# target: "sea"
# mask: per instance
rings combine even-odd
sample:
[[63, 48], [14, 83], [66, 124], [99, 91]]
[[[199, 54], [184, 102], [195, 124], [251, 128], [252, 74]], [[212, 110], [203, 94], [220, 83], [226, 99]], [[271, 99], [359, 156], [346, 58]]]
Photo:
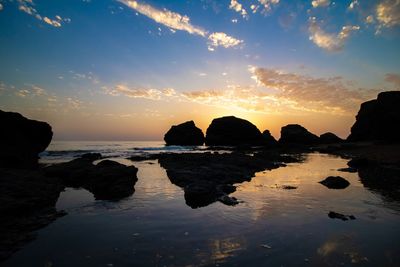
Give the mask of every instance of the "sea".
[[[107, 157], [127, 165], [134, 165], [139, 169], [135, 192], [131, 197], [118, 201], [96, 201], [91, 193], [81, 188], [67, 188], [61, 194], [56, 206], [58, 210], [65, 210], [67, 215], [58, 219], [49, 225], [37, 231], [36, 238], [24, 246], [5, 262], [1, 266], [158, 266], [342, 266], [400, 266], [400, 203], [383, 192], [365, 187], [357, 173], [342, 172], [337, 169], [347, 167], [347, 160], [339, 157], [320, 153], [306, 153], [304, 162], [289, 164], [285, 167], [258, 172], [250, 181], [236, 184], [238, 190], [230, 195], [241, 201], [237, 206], [228, 206], [217, 201], [205, 207], [193, 209], [185, 204], [183, 189], [171, 183], [167, 173], [155, 160], [136, 162], [128, 160], [128, 156], [167, 152], [175, 153], [206, 152], [208, 147], [193, 147], [165, 146], [163, 142], [52, 142], [41, 156], [41, 164], [51, 164], [68, 161], [85, 153], [98, 152]], [[341, 190], [328, 189], [319, 182], [329, 176], [343, 176], [351, 185]], [[330, 211], [348, 215], [354, 215], [354, 219], [345, 221], [328, 217]], [[284, 189], [285, 184], [297, 188], [289, 190]]]

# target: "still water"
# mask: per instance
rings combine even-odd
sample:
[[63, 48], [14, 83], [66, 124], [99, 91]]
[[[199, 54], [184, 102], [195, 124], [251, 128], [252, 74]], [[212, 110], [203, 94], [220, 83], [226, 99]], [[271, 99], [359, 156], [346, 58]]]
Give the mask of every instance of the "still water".
[[[133, 196], [118, 202], [96, 201], [88, 191], [68, 188], [59, 198], [56, 209], [65, 210], [68, 214], [38, 232], [37, 239], [28, 244], [5, 262], [3, 266], [400, 266], [400, 204], [383, 198], [378, 194], [368, 190], [360, 183], [357, 173], [343, 173], [336, 169], [346, 167], [347, 160], [322, 154], [308, 154], [305, 162], [290, 164], [286, 167], [258, 173], [250, 182], [238, 184], [237, 191], [231, 194], [243, 202], [234, 207], [217, 202], [196, 210], [186, 206], [182, 189], [172, 184], [165, 171], [156, 161], [132, 162], [118, 158], [121, 162], [139, 167], [138, 178]], [[352, 185], [342, 190], [328, 189], [317, 182], [331, 175], [339, 175], [347, 179]], [[328, 218], [329, 211], [356, 216], [355, 220], [344, 221]], [[282, 188], [283, 185], [297, 186], [297, 189], [287, 190]]]

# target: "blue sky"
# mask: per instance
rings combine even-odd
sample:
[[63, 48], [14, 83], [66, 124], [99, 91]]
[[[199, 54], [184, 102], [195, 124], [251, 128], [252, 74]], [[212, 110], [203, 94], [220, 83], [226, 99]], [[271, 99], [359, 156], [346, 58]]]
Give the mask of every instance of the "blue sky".
[[341, 1], [317, 0], [304, 1], [272, 0], [185, 1], [73, 0], [0, 0], [0, 109], [16, 111], [33, 118], [49, 121], [53, 126], [56, 139], [160, 139], [170, 125], [193, 119], [204, 131], [212, 118], [225, 115], [236, 115], [250, 120], [262, 130], [269, 129], [278, 138], [280, 127], [288, 123], [301, 123], [314, 132], [334, 131], [343, 137], [347, 135], [360, 103], [375, 97], [379, 91], [400, 90], [400, 0], [347, 0]]

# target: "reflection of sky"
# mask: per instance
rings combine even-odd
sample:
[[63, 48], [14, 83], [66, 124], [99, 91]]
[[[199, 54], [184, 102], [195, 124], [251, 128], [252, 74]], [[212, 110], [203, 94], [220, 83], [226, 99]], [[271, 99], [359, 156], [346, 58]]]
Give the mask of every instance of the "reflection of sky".
[[268, 127], [276, 137], [282, 124], [298, 122], [318, 133], [333, 131], [346, 136], [359, 104], [382, 90], [399, 89], [399, 2], [395, 0], [297, 1], [227, 1], [146, 1], [112, 0], [106, 1], [64, 0], [60, 1], [0, 0], [0, 109], [19, 111], [34, 118], [50, 121], [54, 127], [57, 139], [160, 139], [171, 124], [193, 119], [204, 130], [213, 117], [233, 114], [250, 120], [263, 130]]

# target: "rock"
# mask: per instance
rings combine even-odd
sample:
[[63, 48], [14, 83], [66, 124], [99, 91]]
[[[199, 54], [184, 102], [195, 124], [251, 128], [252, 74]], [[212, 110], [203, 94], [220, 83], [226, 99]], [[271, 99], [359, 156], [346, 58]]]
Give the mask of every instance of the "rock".
[[366, 158], [352, 158], [347, 164], [349, 167], [357, 169], [364, 167], [367, 167], [372, 164], [372, 162]]
[[204, 135], [201, 129], [197, 128], [192, 120], [178, 125], [172, 126], [170, 130], [165, 134], [164, 139], [167, 145], [174, 145], [195, 146], [199, 146], [204, 144]]
[[234, 206], [238, 204], [239, 204], [239, 202], [235, 197], [231, 197], [227, 195], [224, 195], [220, 197], [219, 196], [218, 201], [219, 201], [224, 204], [230, 206]]
[[290, 124], [281, 128], [281, 137], [279, 141], [282, 144], [291, 144], [308, 145], [317, 144], [319, 141], [319, 137], [311, 133], [306, 129], [300, 125], [294, 124]]
[[133, 166], [126, 166], [117, 162], [109, 160], [104, 160], [96, 165], [93, 165], [93, 161], [101, 157], [100, 153], [99, 154], [86, 155], [69, 162], [53, 165], [45, 168], [45, 172], [48, 177], [56, 177], [62, 179], [62, 183], [68, 187], [84, 188], [93, 193], [96, 199], [107, 200], [118, 200], [129, 196], [134, 193], [134, 186], [137, 180], [136, 176], [138, 169]]
[[351, 215], [346, 215], [338, 213], [331, 211], [328, 213], [328, 217], [332, 219], [339, 219], [345, 221], [350, 220], [354, 220], [356, 219], [355, 216]]
[[319, 142], [322, 144], [328, 144], [339, 143], [343, 142], [343, 139], [339, 138], [338, 136], [333, 133], [329, 132], [322, 134], [319, 138]]
[[18, 113], [0, 111], [0, 124], [2, 125], [2, 129], [0, 132], [0, 144], [1, 148], [0, 153], [0, 167], [27, 168], [37, 167], [38, 159], [38, 154], [46, 149], [49, 144], [50, 144], [53, 134], [51, 126], [45, 122], [31, 120], [24, 117]]
[[277, 140], [272, 136], [269, 130], [265, 130], [265, 132], [264, 130], [262, 134], [264, 141], [265, 145], [268, 146], [274, 146], [278, 144]]
[[298, 188], [295, 186], [288, 185], [284, 185], [280, 188], [287, 190], [293, 190]]
[[339, 176], [330, 176], [328, 177], [322, 181], [318, 182], [331, 189], [343, 189], [349, 186], [350, 184], [347, 180]]
[[360, 141], [375, 141], [396, 142], [400, 142], [400, 91], [390, 91], [378, 94], [377, 100], [373, 100], [362, 103], [359, 111], [356, 117], [356, 121], [351, 129], [351, 133], [347, 139], [349, 141], [355, 142]]
[[340, 168], [337, 170], [343, 172], [356, 173], [357, 171], [357, 169], [355, 168], [350, 167], [346, 168]]
[[211, 124], [208, 128], [206, 132], [206, 145], [211, 146], [234, 146], [257, 145], [263, 145], [264, 141], [263, 137], [259, 129], [254, 125], [248, 121], [243, 119], [237, 118], [232, 116], [218, 118], [213, 120]]

